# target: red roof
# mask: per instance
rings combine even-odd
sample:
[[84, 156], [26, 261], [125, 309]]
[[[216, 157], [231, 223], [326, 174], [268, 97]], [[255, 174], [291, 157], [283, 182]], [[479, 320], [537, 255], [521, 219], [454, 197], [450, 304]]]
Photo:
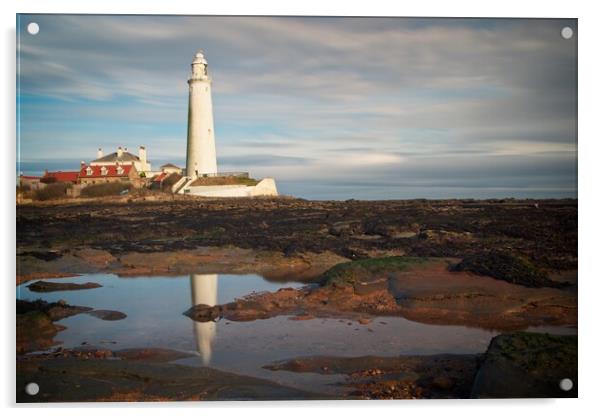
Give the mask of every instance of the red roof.
[[71, 182], [76, 183], [78, 179], [79, 172], [75, 171], [58, 171], [54, 172], [46, 172], [43, 178], [47, 179], [50, 178], [54, 178], [58, 182]]
[[[114, 177], [127, 177], [129, 173], [132, 168], [132, 165], [118, 165], [122, 169], [120, 174], [118, 171], [118, 166], [113, 165], [97, 166], [99, 165], [89, 166], [83, 165], [79, 173], [81, 178], [91, 178]], [[105, 173], [103, 175], [103, 168], [105, 168]], [[88, 169], [92, 170], [88, 175]]]
[[165, 172], [162, 172], [162, 173], [153, 177], [152, 181], [155, 182], [161, 182], [169, 175]]

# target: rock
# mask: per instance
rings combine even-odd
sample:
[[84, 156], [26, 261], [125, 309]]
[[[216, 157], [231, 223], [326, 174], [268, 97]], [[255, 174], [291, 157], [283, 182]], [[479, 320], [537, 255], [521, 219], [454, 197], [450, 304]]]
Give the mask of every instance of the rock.
[[348, 377], [341, 384], [352, 389], [349, 394], [362, 397], [379, 399], [408, 398], [468, 398], [478, 363], [478, 355], [463, 355], [443, 354], [441, 355], [431, 355], [386, 357], [374, 356], [344, 357], [314, 356], [299, 357], [284, 361], [279, 361], [262, 367], [272, 371], [285, 371], [324, 374], [343, 374]]
[[283, 250], [283, 252], [284, 256], [288, 258], [294, 256], [300, 252], [301, 252], [301, 248], [298, 243], [294, 242], [290, 244]]
[[31, 256], [37, 259], [43, 260], [43, 261], [47, 262], [51, 261], [56, 260], [62, 257], [62, 253], [58, 251], [29, 251], [25, 252], [22, 252], [17, 255], [22, 256]]
[[111, 351], [107, 349], [99, 349], [95, 351], [94, 352], [94, 357], [97, 358], [105, 358], [112, 357], [113, 355], [112, 351]]
[[222, 318], [233, 321], [247, 321], [278, 316], [307, 315], [322, 317], [335, 316], [355, 320], [362, 316], [402, 316], [407, 319], [430, 324], [450, 324], [476, 326], [504, 331], [515, 330], [538, 325], [575, 325], [577, 318], [576, 293], [552, 288], [533, 289], [493, 279], [484, 279], [471, 273], [450, 271], [446, 260], [405, 257], [382, 257], [343, 263], [333, 267], [322, 275], [322, 284], [272, 292], [252, 293], [231, 303], [213, 306], [195, 305], [184, 314], [201, 323]]
[[373, 235], [390, 236], [392, 232], [393, 227], [386, 224], [386, 223], [380, 216], [378, 217], [369, 218], [363, 221], [362, 227], [365, 234], [369, 235]]
[[444, 390], [450, 390], [454, 387], [455, 383], [454, 380], [449, 377], [445, 376], [437, 376], [433, 378], [432, 382], [432, 386], [439, 389]]
[[368, 295], [380, 291], [386, 291], [389, 286], [388, 280], [384, 278], [383, 279], [379, 279], [369, 282], [358, 282], [353, 285], [354, 291], [355, 294], [361, 296]]
[[335, 265], [323, 274], [322, 279], [323, 284], [327, 285], [332, 284], [349, 284], [354, 285], [354, 290], [365, 290], [369, 292], [387, 287], [387, 281], [386, 276], [388, 273], [404, 271], [414, 266], [422, 263], [428, 261], [428, 259], [398, 256], [389, 256], [391, 257], [370, 258], [352, 261]]
[[102, 320], [109, 321], [121, 320], [126, 318], [127, 316], [126, 314], [118, 311], [106, 310], [94, 310], [86, 312], [86, 313]]
[[38, 311], [30, 311], [23, 314], [17, 314], [16, 321], [16, 348], [17, 354], [22, 354], [28, 352], [45, 349], [50, 347], [56, 344], [53, 339], [54, 337], [61, 328], [53, 324], [52, 320], [44, 312]]
[[58, 321], [62, 319], [82, 313], [87, 312], [93, 308], [79, 306], [65, 305], [56, 305], [58, 306], [53, 306], [45, 310], [48, 315], [52, 321]]
[[76, 283], [60, 283], [40, 281], [35, 281], [37, 282], [32, 283], [27, 286], [31, 291], [36, 292], [52, 292], [56, 291], [79, 290], [90, 289], [102, 287], [103, 286], [97, 283], [88, 282], [80, 284]]
[[[56, 359], [33, 358], [27, 361], [17, 362], [16, 391], [18, 403], [45, 402], [109, 402], [154, 401], [245, 400], [300, 400], [333, 398], [324, 394], [310, 393], [261, 379], [229, 373], [205, 367], [195, 367], [159, 362], [123, 359], [118, 360], [98, 359], [83, 354], [79, 357], [73, 356]], [[42, 387], [41, 394], [31, 396], [26, 394], [25, 387], [33, 379]]]
[[[497, 336], [492, 340], [475, 378], [471, 394], [471, 398], [542, 398], [577, 397], [577, 336], [554, 336], [546, 334], [517, 332]], [[567, 378], [573, 380], [574, 386], [568, 393], [559, 388], [560, 380]]]
[[[194, 320], [199, 322], [203, 322], [214, 321], [220, 317], [220, 312], [219, 307], [212, 306], [200, 304], [194, 306], [187, 310], [184, 314]], [[237, 308], [232, 309], [236, 310]]]
[[360, 223], [356, 222], [349, 222], [345, 221], [343, 222], [336, 222], [331, 225], [328, 229], [328, 233], [333, 236], [338, 237], [347, 237], [357, 233], [361, 227]]
[[313, 315], [305, 314], [303, 315], [292, 316], [287, 319], [297, 321], [306, 320], [310, 320], [315, 318]]
[[82, 248], [84, 249], [75, 250], [73, 254], [76, 257], [83, 259], [88, 263], [93, 265], [99, 268], [105, 267], [116, 261], [116, 258], [107, 251], [94, 249], [90, 248]]
[[194, 354], [174, 350], [159, 348], [132, 348], [130, 349], [126, 349], [115, 351], [114, 355], [122, 359], [136, 361], [159, 362], [168, 362], [184, 358], [193, 357]]
[[[464, 258], [478, 250], [498, 248], [502, 244], [511, 250], [527, 255], [536, 266], [552, 270], [577, 269], [577, 200], [483, 201], [456, 200], [438, 201], [307, 201], [299, 199], [241, 199], [236, 201], [200, 200], [170, 196], [158, 203], [143, 202], [141, 198], [127, 205], [128, 196], [112, 201], [110, 207], [104, 202], [73, 199], [59, 204], [35, 204], [19, 207], [16, 219], [19, 232], [17, 264], [19, 272], [25, 275], [42, 272], [51, 273], [74, 271], [86, 273], [101, 269], [126, 270], [135, 266], [145, 266], [157, 275], [175, 267], [184, 274], [196, 272], [210, 262], [212, 267], [223, 263], [204, 258], [201, 248], [210, 246], [216, 248], [253, 247], [253, 251], [277, 253], [283, 268], [290, 259], [281, 254], [295, 240], [300, 254], [328, 252], [354, 259], [377, 250], [384, 251], [393, 248], [416, 257], [443, 257]], [[45, 251], [39, 247], [59, 250], [63, 247], [74, 247], [69, 253], [61, 251], [62, 257], [49, 261], [28, 254], [32, 251]], [[228, 260], [241, 267], [256, 257], [253, 253]], [[365, 232], [387, 235], [377, 239], [355, 239]], [[225, 233], [198, 234], [198, 230], [211, 230], [220, 228], [227, 229]], [[194, 255], [189, 259], [176, 255], [186, 251]], [[145, 234], [136, 236], [131, 230], [145, 229]], [[127, 223], [111, 220], [115, 218], [128, 218]], [[406, 238], [419, 231], [421, 238]], [[110, 252], [93, 252], [110, 246]], [[533, 208], [534, 203], [540, 204], [538, 210]], [[191, 217], [190, 211], [200, 214]]]
[[494, 250], [483, 252], [465, 257], [461, 262], [450, 268], [454, 271], [467, 271], [505, 281], [529, 287], [563, 287], [563, 284], [549, 279], [545, 271], [537, 267], [527, 258], [517, 254], [504, 252], [499, 250]]
[[44, 313], [53, 321], [57, 321], [64, 318], [88, 311], [92, 309], [87, 307], [68, 305], [66, 302], [62, 301], [51, 303], [39, 299], [35, 301], [28, 301], [17, 299], [16, 306], [17, 314], [23, 314], [32, 311], [39, 311]]
[[358, 321], [359, 323], [363, 325], [367, 325], [371, 323], [372, 321], [370, 319], [366, 318], [360, 318]]

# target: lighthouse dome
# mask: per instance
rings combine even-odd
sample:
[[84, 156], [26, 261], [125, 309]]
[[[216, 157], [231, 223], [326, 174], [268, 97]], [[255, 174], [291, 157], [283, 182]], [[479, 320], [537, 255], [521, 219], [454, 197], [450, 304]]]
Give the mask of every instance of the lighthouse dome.
[[207, 65], [207, 62], [205, 58], [202, 50], [200, 50], [196, 52], [193, 59], [192, 64], [203, 64]]

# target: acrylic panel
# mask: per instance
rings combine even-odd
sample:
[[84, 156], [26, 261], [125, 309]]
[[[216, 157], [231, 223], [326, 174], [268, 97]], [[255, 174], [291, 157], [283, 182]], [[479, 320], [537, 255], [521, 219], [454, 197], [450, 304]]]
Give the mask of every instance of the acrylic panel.
[[577, 19], [226, 16], [189, 16], [17, 14], [16, 313], [16, 401], [21, 402], [192, 401], [237, 400], [544, 398], [577, 397]]

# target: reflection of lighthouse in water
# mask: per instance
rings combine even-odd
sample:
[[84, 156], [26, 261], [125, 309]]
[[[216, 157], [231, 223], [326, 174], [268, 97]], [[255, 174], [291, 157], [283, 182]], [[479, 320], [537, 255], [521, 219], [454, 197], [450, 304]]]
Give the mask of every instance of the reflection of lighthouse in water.
[[[192, 306], [202, 304], [210, 306], [214, 306], [217, 302], [217, 274], [191, 274], [190, 278]], [[212, 345], [216, 332], [216, 323], [211, 321], [207, 322], [193, 322], [198, 351], [205, 366], [210, 362], [212, 353]]]

